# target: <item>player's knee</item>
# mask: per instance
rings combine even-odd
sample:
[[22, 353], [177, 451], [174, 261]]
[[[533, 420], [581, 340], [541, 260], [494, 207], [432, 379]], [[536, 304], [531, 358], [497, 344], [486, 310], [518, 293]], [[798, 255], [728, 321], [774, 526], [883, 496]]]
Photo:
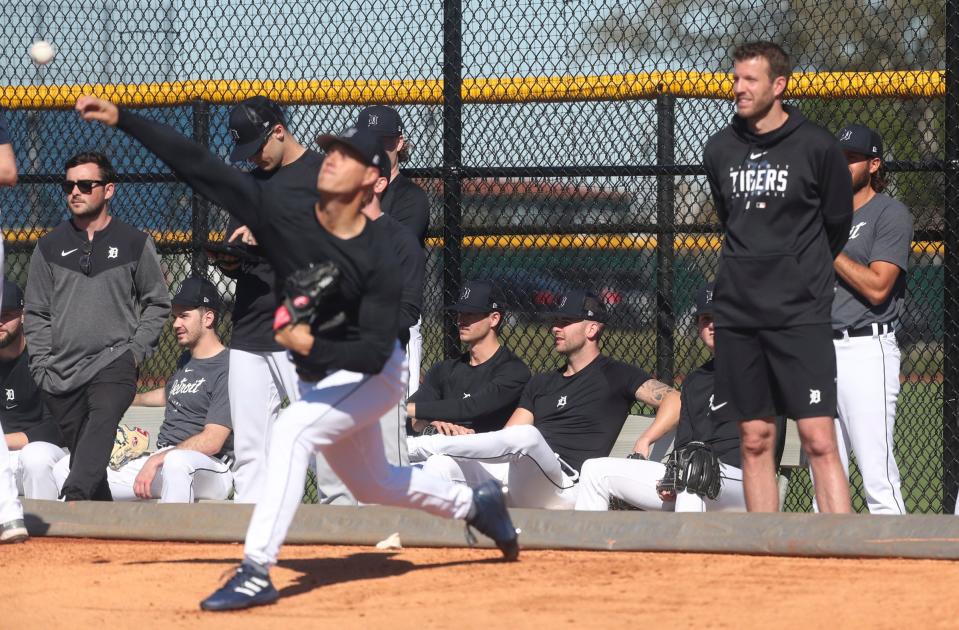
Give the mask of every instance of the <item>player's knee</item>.
[[21, 467], [27, 474], [49, 473], [60, 458], [53, 455], [53, 449], [46, 448], [40, 444], [36, 443], [28, 443], [19, 453]]
[[536, 444], [542, 439], [541, 433], [532, 425], [524, 424], [526, 425], [515, 425], [502, 430], [504, 436], [510, 445], [523, 450], [529, 449]]
[[179, 449], [170, 449], [164, 458], [163, 463], [164, 475], [179, 474], [189, 474], [193, 472], [193, 467], [189, 455], [185, 450]]
[[741, 450], [744, 457], [761, 457], [771, 452], [774, 444], [774, 433], [761, 429], [743, 430], [741, 437]]
[[817, 431], [815, 432], [809, 432], [801, 436], [802, 447], [804, 452], [808, 458], [812, 459], [816, 458], [829, 457], [834, 455], [838, 457], [838, 450], [835, 435], [831, 433], [823, 431]]

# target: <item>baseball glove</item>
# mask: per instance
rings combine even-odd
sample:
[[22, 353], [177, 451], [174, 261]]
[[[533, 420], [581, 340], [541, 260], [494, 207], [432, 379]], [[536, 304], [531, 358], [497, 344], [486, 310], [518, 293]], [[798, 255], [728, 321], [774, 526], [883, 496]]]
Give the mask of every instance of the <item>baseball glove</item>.
[[682, 448], [673, 451], [665, 463], [666, 469], [663, 479], [658, 483], [657, 488], [660, 492], [669, 492], [678, 493], [688, 491], [705, 498], [716, 499], [721, 491], [722, 479], [719, 459], [708, 445], [702, 442], [691, 442]]
[[[276, 331], [286, 326], [301, 323], [312, 324], [318, 320], [319, 310], [329, 310], [331, 298], [338, 292], [340, 272], [335, 263], [329, 261], [321, 263], [316, 263], [294, 272], [287, 278], [284, 289], [284, 298], [282, 304], [276, 310], [273, 327]], [[324, 319], [324, 328], [329, 323]]]
[[109, 463], [110, 468], [117, 471], [125, 464], [139, 457], [145, 453], [149, 445], [149, 432], [139, 427], [120, 424], [117, 429], [115, 440]]

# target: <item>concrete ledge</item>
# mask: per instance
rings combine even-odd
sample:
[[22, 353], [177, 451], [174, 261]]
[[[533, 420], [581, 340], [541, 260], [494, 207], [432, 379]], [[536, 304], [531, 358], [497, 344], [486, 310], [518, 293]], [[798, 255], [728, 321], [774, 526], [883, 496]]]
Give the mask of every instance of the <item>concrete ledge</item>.
[[[895, 516], [787, 514], [683, 514], [640, 512], [582, 512], [511, 509], [516, 526], [522, 529], [521, 545], [529, 549], [563, 549], [722, 553], [822, 557], [885, 557], [959, 559], [959, 517], [948, 515], [919, 515]], [[150, 503], [68, 503], [26, 500], [24, 506], [31, 535], [148, 540], [242, 542], [253, 506], [224, 503], [165, 505]], [[440, 518], [413, 510], [377, 506], [355, 507], [304, 505], [299, 510], [288, 537], [288, 543], [373, 545], [393, 532], [399, 532], [405, 546], [465, 547], [464, 523]], [[480, 546], [491, 546], [486, 539], [480, 536]]]

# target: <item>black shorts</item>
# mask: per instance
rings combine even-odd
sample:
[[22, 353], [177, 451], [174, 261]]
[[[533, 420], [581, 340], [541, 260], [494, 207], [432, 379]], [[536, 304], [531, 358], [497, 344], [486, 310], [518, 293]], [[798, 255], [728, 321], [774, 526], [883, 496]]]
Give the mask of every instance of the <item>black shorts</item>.
[[763, 418], [782, 415], [794, 419], [817, 417], [836, 417], [836, 361], [832, 330], [829, 324], [767, 329], [717, 328], [715, 332], [715, 380], [712, 412], [718, 420], [733, 421]]

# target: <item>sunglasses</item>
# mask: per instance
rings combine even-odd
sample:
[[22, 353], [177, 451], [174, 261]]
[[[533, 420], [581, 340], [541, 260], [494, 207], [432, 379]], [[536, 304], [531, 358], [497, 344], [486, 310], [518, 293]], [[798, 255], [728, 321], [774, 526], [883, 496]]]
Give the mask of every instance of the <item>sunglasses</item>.
[[95, 186], [102, 186], [106, 184], [106, 181], [100, 180], [80, 179], [82, 180], [65, 180], [60, 184], [62, 189], [65, 194], [71, 194], [75, 186], [79, 190], [81, 194], [90, 194], [93, 190]]

